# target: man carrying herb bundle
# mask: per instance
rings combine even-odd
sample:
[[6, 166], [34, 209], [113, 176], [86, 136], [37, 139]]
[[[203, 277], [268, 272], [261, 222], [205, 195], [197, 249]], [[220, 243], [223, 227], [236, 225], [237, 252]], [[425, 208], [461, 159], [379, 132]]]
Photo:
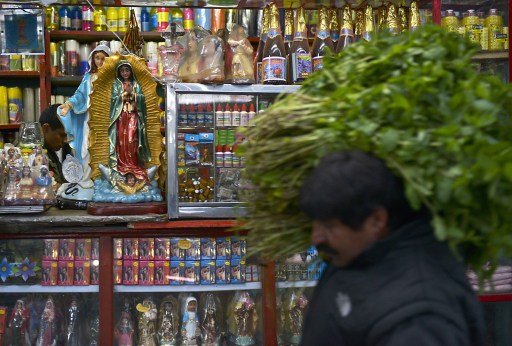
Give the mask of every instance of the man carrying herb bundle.
[[446, 243], [437, 241], [430, 225], [431, 217], [425, 207], [416, 212], [411, 208], [405, 196], [403, 182], [390, 171], [382, 160], [362, 151], [349, 150], [336, 152], [323, 158], [304, 183], [300, 195], [300, 207], [313, 221], [312, 244], [329, 258], [330, 262], [315, 290], [304, 325], [301, 345], [386, 345], [393, 346], [426, 345], [430, 346], [483, 345], [483, 315], [475, 294], [468, 282], [463, 264], [456, 259]]

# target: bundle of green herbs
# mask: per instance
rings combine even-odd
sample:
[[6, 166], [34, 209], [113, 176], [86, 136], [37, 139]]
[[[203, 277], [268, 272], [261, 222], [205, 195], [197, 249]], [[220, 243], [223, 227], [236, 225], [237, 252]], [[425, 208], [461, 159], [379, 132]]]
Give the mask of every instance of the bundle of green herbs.
[[245, 228], [249, 230], [248, 243], [251, 251], [269, 259], [279, 259], [305, 250], [310, 243], [311, 222], [298, 209], [298, 193], [304, 178], [325, 154], [342, 149], [361, 149], [381, 157], [393, 171], [405, 180], [407, 198], [416, 209], [422, 204], [431, 209], [436, 238], [448, 242], [455, 253], [477, 271], [487, 262], [495, 263], [498, 258], [512, 254], [512, 134], [510, 122], [512, 103], [512, 89], [497, 77], [479, 73], [472, 65], [472, 59], [478, 48], [467, 39], [436, 26], [428, 26], [416, 31], [395, 36], [380, 34], [368, 42], [360, 42], [342, 51], [339, 55], [325, 59], [324, 68], [310, 76], [297, 93], [282, 97], [254, 121], [255, 126], [248, 129], [246, 136], [248, 140], [241, 150], [247, 161], [246, 174], [253, 184], [249, 216], [243, 220]]

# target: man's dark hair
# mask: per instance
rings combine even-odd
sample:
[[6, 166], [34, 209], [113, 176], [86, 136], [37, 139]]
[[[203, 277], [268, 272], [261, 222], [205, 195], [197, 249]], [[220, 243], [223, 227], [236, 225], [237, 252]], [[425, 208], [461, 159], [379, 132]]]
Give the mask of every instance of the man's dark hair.
[[349, 150], [330, 154], [323, 158], [318, 165], [305, 180], [300, 192], [300, 209], [313, 219], [319, 220], [336, 219], [356, 230], [360, 228], [367, 217], [378, 208], [385, 208], [388, 213], [388, 225], [391, 231], [426, 214], [425, 209], [419, 212], [413, 211], [406, 198], [403, 181], [394, 175], [382, 160], [370, 154], [357, 150]]
[[46, 123], [48, 123], [53, 131], [60, 128], [64, 128], [64, 126], [60, 120], [57, 114], [57, 108], [62, 104], [53, 104], [46, 108], [40, 115], [39, 119], [39, 123], [42, 125]]

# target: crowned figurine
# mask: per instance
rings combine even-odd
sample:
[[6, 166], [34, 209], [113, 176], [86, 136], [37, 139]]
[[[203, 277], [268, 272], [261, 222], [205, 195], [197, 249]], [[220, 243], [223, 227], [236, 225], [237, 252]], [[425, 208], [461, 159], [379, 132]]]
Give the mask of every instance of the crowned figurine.
[[220, 325], [221, 321], [221, 310], [220, 312], [221, 305], [219, 299], [211, 292], [207, 292], [201, 299], [201, 324], [202, 338], [203, 346], [219, 346], [220, 342], [221, 333], [221, 329]]
[[176, 299], [172, 296], [168, 295], [161, 301], [158, 322], [158, 331], [157, 335], [160, 346], [165, 346], [176, 345], [177, 341], [178, 327], [178, 303]]
[[229, 318], [230, 326], [230, 341], [235, 345], [246, 346], [255, 344], [255, 334], [257, 323], [257, 315], [255, 303], [253, 299], [248, 291], [236, 292], [231, 308], [231, 313]]
[[151, 298], [145, 298], [142, 303], [137, 304], [136, 308], [139, 313], [138, 325], [139, 335], [139, 346], [157, 346], [158, 344], [156, 337], [157, 310], [156, 306]]

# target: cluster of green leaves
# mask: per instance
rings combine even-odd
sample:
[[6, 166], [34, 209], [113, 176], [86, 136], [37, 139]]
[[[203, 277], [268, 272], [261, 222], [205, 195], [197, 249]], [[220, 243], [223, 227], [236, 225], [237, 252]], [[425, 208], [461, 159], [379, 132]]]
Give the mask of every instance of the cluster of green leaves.
[[309, 245], [311, 222], [298, 209], [298, 193], [304, 178], [325, 154], [342, 149], [359, 149], [373, 153], [382, 158], [393, 171], [404, 179], [408, 199], [415, 208], [424, 205], [431, 209], [436, 236], [441, 240], [448, 241], [454, 251], [477, 270], [484, 263], [512, 253], [512, 147], [510, 117], [512, 105], [512, 89], [495, 76], [479, 74], [470, 64], [477, 47], [467, 40], [433, 25], [413, 32], [396, 36], [380, 35], [370, 42], [359, 42], [324, 62], [324, 68], [309, 77], [297, 93], [281, 98], [254, 122], [256, 126], [247, 131], [248, 143], [241, 149], [247, 160], [246, 173], [254, 185], [249, 217], [244, 220], [252, 250], [274, 259], [304, 250]]

